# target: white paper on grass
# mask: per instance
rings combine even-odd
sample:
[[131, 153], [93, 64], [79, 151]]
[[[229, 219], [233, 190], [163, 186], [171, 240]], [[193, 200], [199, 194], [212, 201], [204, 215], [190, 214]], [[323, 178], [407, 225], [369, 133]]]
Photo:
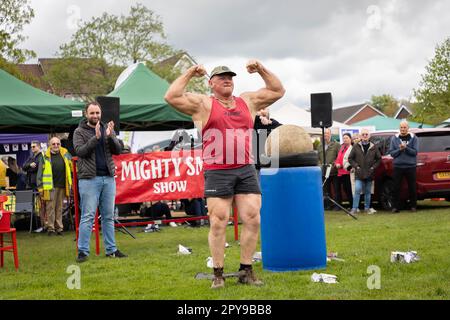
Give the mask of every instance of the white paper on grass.
[[330, 284], [338, 283], [337, 278], [337, 276], [329, 274], [319, 273], [321, 274], [315, 273], [314, 272], [310, 279], [314, 282], [322, 282]]
[[392, 252], [391, 253], [391, 262], [411, 263], [414, 262], [421, 260], [416, 251], [410, 251], [404, 252], [398, 251], [394, 251]]
[[[207, 257], [206, 259], [207, 263], [206, 261], [206, 266], [209, 268], [213, 268], [214, 266], [213, 262], [213, 258], [211, 257]], [[225, 253], [224, 255], [224, 259], [226, 257]]]
[[262, 261], [262, 253], [260, 252], [255, 252], [253, 256], [253, 262], [258, 262]]
[[192, 254], [191, 253], [191, 251], [193, 251], [188, 248], [183, 246], [184, 245], [179, 244], [179, 251], [177, 251], [181, 254], [186, 255]]

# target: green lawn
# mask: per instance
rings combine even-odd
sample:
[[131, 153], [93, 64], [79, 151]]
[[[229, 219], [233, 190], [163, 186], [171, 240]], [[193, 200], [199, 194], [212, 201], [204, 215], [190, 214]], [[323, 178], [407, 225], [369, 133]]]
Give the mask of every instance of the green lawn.
[[[5, 256], [5, 268], [0, 271], [0, 299], [203, 299], [400, 299], [450, 299], [450, 255], [449, 242], [450, 220], [450, 202], [422, 202], [417, 213], [405, 212], [394, 214], [379, 212], [374, 215], [360, 214], [357, 222], [341, 212], [326, 212], [327, 252], [337, 252], [346, 262], [330, 261], [326, 269], [277, 273], [262, 270], [261, 263], [255, 264], [256, 271], [266, 284], [260, 288], [238, 285], [235, 278], [227, 279], [225, 288], [217, 291], [209, 290], [210, 280], [194, 280], [196, 272], [211, 272], [206, 266], [206, 259], [209, 255], [207, 240], [208, 228], [164, 227], [160, 233], [143, 233], [141, 228], [130, 228], [136, 234], [137, 240], [117, 231], [117, 240], [120, 249], [130, 256], [125, 259], [106, 259], [103, 250], [100, 256], [91, 255], [89, 261], [79, 265], [81, 273], [81, 289], [68, 289], [66, 283], [69, 275], [67, 268], [75, 263], [75, 250], [74, 233], [67, 233], [62, 237], [49, 237], [45, 235], [19, 232], [18, 236], [20, 267], [19, 271], [15, 273], [11, 253]], [[233, 239], [233, 227], [229, 226], [227, 240], [232, 246], [226, 250], [225, 272], [237, 271], [239, 260], [239, 245]], [[390, 251], [396, 251], [417, 250], [421, 260], [412, 264], [390, 264]], [[371, 264], [381, 268], [381, 289], [367, 289], [367, 269]], [[309, 278], [314, 271], [338, 275], [339, 284], [313, 283]], [[193, 248], [193, 253], [187, 256], [177, 255], [178, 243]]]

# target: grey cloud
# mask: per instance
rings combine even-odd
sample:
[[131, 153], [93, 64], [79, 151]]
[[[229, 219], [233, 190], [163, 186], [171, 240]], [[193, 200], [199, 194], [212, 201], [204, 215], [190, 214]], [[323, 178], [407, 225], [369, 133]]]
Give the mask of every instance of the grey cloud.
[[[51, 56], [61, 44], [68, 41], [73, 31], [67, 28], [67, 8], [71, 5], [79, 6], [83, 20], [88, 20], [93, 16], [98, 16], [105, 11], [116, 14], [127, 14], [131, 5], [140, 1], [161, 17], [168, 37], [168, 42], [178, 49], [187, 50], [200, 64], [216, 60], [258, 58], [262, 60], [280, 61], [279, 68], [286, 61], [301, 61], [275, 71], [288, 83], [292, 83], [296, 87], [288, 88], [287, 98], [302, 106], [308, 105], [309, 92], [320, 90], [334, 90], [335, 105], [365, 101], [373, 94], [391, 93], [399, 97], [407, 97], [418, 84], [427, 61], [433, 54], [435, 45], [449, 36], [450, 22], [446, 15], [450, 10], [450, 1], [445, 0], [425, 1], [390, 0], [336, 1], [317, 0], [313, 1], [282, 0], [278, 1], [250, 0], [231, 0], [224, 2], [209, 0], [152, 0], [130, 1], [108, 0], [30, 0], [36, 11], [36, 17], [26, 31], [30, 38], [24, 46], [37, 51], [39, 57]], [[379, 26], [370, 28], [371, 19], [379, 15]], [[299, 71], [306, 75], [298, 80]]]

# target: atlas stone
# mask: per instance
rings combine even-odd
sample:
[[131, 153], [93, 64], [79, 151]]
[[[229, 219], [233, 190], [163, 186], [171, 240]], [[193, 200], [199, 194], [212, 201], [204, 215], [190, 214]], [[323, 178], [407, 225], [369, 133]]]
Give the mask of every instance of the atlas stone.
[[313, 151], [313, 145], [309, 134], [302, 128], [298, 126], [292, 125], [282, 125], [271, 132], [266, 141], [265, 149], [268, 156], [272, 156], [272, 150], [274, 151], [274, 155], [278, 147], [279, 152], [279, 156], [284, 156], [293, 155], [301, 153], [305, 153]]

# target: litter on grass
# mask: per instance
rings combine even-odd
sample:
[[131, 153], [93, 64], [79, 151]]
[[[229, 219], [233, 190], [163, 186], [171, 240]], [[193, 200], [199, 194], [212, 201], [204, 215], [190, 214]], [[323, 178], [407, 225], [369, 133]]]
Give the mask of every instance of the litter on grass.
[[331, 284], [338, 283], [337, 278], [337, 276], [329, 274], [319, 273], [321, 274], [315, 273], [314, 272], [310, 279], [314, 282], [320, 282], [327, 283]]
[[343, 262], [346, 260], [339, 258], [338, 257], [338, 253], [330, 252], [331, 253], [327, 254], [327, 260], [328, 262], [332, 260], [341, 261], [339, 262]]
[[255, 252], [252, 259], [253, 262], [261, 262], [262, 260], [262, 253], [260, 252]]
[[[211, 257], [207, 257], [206, 262], [207, 260], [206, 265], [208, 268], [213, 268], [213, 258]], [[224, 259], [226, 257], [225, 253], [224, 255]]]
[[407, 263], [412, 263], [420, 260], [420, 257], [418, 256], [416, 251], [406, 251], [408, 252], [393, 251], [391, 254], [390, 261], [394, 263], [394, 262]]
[[184, 245], [179, 244], [179, 248], [178, 253], [184, 255], [188, 255], [192, 253], [192, 249], [187, 247], [182, 246]]

